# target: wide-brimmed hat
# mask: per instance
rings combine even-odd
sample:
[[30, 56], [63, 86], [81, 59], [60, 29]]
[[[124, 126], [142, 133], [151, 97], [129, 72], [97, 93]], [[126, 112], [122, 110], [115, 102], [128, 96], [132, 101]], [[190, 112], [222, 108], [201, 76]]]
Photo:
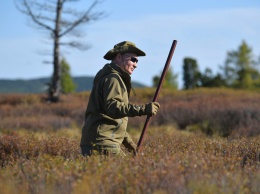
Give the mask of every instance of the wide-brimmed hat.
[[118, 53], [134, 53], [138, 56], [144, 56], [146, 55], [143, 51], [136, 47], [136, 45], [132, 42], [128, 41], [125, 41], [121, 42], [115, 45], [114, 48], [110, 50], [105, 54], [104, 58], [108, 60], [112, 60], [114, 56]]

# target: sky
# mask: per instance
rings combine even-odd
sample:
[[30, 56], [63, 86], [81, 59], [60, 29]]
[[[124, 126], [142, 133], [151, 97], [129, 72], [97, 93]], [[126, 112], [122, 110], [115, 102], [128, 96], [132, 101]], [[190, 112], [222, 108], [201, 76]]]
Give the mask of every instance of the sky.
[[[172, 72], [178, 75], [178, 84], [179, 88], [183, 88], [183, 74], [182, 70], [184, 58], [188, 57], [196, 59], [198, 65], [201, 72], [210, 67], [215, 74], [220, 71], [219, 66], [223, 65], [225, 61], [227, 52], [237, 50], [240, 44], [244, 41], [251, 47], [255, 57], [260, 56], [260, 0], [184, 0], [180, 1], [174, 0], [134, 0], [130, 1], [118, 0], [103, 0], [103, 2], [96, 7], [95, 11], [103, 11], [107, 14], [102, 19], [80, 27], [80, 30], [86, 35], [80, 40], [91, 47], [83, 52], [75, 49], [62, 49], [62, 55], [70, 65], [72, 76], [94, 76], [108, 61], [102, 58], [108, 50], [112, 49], [115, 44], [127, 40], [133, 42], [142, 50], [146, 52], [146, 57], [139, 57], [138, 67], [131, 76], [133, 81], [139, 82], [148, 86], [152, 86], [152, 78], [157, 75], [160, 75], [166, 61], [173, 40], [177, 40], [177, 45], [171, 63]], [[51, 56], [41, 54], [44, 53], [50, 53], [52, 49], [52, 45], [47, 43], [50, 39], [47, 34], [33, 27], [33, 23], [23, 14], [17, 10], [13, 0], [3, 1], [0, 2], [0, 22], [1, 26], [0, 33], [0, 79], [27, 79], [43, 77], [50, 77], [53, 72], [53, 66], [43, 61], [51, 61]], [[90, 0], [82, 0], [75, 4], [77, 10], [84, 10], [88, 8]]]

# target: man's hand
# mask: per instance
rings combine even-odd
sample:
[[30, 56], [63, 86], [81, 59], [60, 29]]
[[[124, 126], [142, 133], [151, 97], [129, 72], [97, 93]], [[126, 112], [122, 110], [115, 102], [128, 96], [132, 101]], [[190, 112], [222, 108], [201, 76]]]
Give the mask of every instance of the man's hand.
[[146, 104], [145, 109], [145, 114], [149, 116], [156, 115], [157, 112], [160, 107], [160, 104], [157, 102], [153, 102]]
[[137, 153], [136, 148], [137, 148], [136, 144], [132, 142], [133, 143], [128, 144], [127, 149], [127, 150], [133, 154], [135, 157]]

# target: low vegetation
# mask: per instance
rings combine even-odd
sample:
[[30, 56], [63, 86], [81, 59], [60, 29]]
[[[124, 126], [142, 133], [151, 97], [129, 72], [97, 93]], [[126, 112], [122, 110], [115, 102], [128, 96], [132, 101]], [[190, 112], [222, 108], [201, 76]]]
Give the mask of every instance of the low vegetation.
[[[152, 118], [142, 148], [136, 157], [131, 156], [124, 150], [126, 157], [115, 157], [107, 158], [96, 156], [89, 158], [85, 158], [80, 155], [79, 144], [84, 115], [89, 93], [80, 93], [63, 96], [61, 103], [47, 104], [40, 95], [0, 95], [0, 189], [2, 194], [17, 193], [168, 193], [260, 193], [260, 168], [260, 138], [259, 134], [260, 110], [260, 94], [255, 92], [220, 89], [201, 89], [186, 91], [167, 91], [163, 90], [159, 98], [161, 108], [157, 115]], [[129, 131], [134, 141], [138, 141], [145, 118], [130, 118]], [[154, 89], [146, 90], [136, 90], [136, 95], [130, 100], [135, 103], [141, 103], [152, 100]]]
[[[234, 137], [245, 136], [249, 137], [260, 134], [259, 126], [260, 122], [260, 93], [253, 91], [225, 89], [198, 89], [194, 90], [181, 91], [171, 90], [162, 90], [159, 99], [161, 106], [160, 110], [154, 119], [150, 123], [155, 126], [168, 125], [172, 125], [181, 130], [198, 131], [202, 131], [209, 135], [219, 135], [225, 137], [230, 136]], [[4, 95], [0, 95], [0, 115], [1, 119], [0, 128], [16, 130], [19, 129], [36, 130], [49, 129], [56, 130], [66, 128], [79, 128], [83, 125], [85, 109], [88, 101], [89, 92], [61, 96], [61, 102], [49, 104], [45, 102], [43, 95], [14, 94]], [[149, 102], [153, 99], [154, 89], [136, 89], [130, 100], [132, 103], [141, 104]], [[130, 118], [129, 128], [139, 130], [143, 125], [145, 117], [138, 118]]]

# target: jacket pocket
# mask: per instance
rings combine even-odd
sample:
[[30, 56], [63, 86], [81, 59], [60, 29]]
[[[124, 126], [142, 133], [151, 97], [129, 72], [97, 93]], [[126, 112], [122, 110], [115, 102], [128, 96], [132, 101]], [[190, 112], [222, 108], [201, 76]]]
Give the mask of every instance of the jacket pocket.
[[122, 118], [121, 120], [120, 118], [118, 124], [112, 131], [111, 137], [114, 138], [115, 136], [115, 134], [121, 126], [123, 122]]
[[123, 122], [123, 120], [121, 119], [117, 119], [115, 120], [110, 120], [105, 123], [101, 124], [100, 123], [97, 130], [97, 134], [99, 138], [104, 140], [107, 139], [111, 139], [115, 138], [115, 134], [119, 132], [118, 131], [120, 128]]

